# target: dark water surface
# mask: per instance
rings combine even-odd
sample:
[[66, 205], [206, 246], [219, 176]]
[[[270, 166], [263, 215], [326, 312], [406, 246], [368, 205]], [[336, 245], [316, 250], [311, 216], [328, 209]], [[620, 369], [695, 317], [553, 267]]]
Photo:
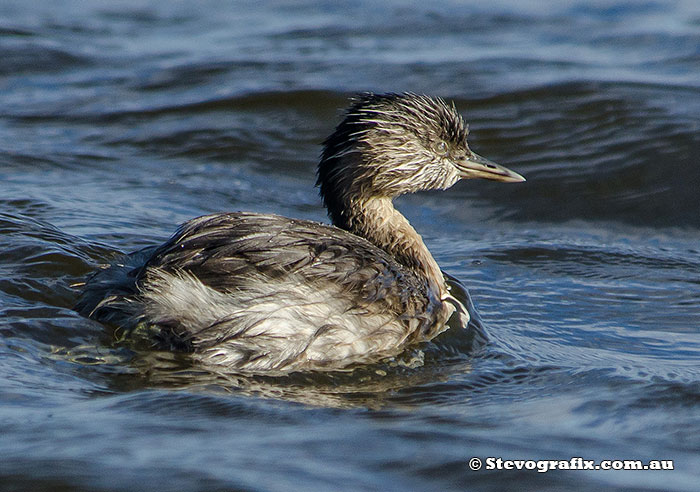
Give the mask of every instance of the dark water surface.
[[[697, 490], [700, 477], [700, 7], [697, 1], [435, 2], [255, 2], [62, 2], [11, 0], [0, 2], [0, 490], [564, 490]], [[216, 211], [255, 210], [326, 221], [313, 182], [320, 141], [332, 130], [352, 91], [420, 91], [453, 99], [471, 124], [473, 149], [528, 176], [523, 185], [463, 181], [447, 192], [402, 197], [398, 205], [424, 237], [441, 266], [469, 288], [490, 340], [476, 350], [454, 329], [396, 363], [340, 374], [251, 379], [206, 372], [176, 354], [133, 352], [116, 343], [110, 329], [74, 314], [75, 288], [97, 265], [166, 238], [185, 219]], [[674, 460], [674, 471], [593, 471], [469, 470], [470, 457], [511, 459]]]

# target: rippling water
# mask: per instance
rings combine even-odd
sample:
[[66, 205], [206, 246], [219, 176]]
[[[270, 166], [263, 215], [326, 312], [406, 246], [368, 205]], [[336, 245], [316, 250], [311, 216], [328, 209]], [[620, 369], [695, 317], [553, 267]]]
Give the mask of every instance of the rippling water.
[[[219, 2], [29, 2], [7, 0], [0, 9], [0, 490], [391, 490], [508, 490], [598, 489], [697, 490], [700, 429], [700, 9], [696, 1], [500, 1], [481, 3], [268, 2], [253, 6]], [[406, 196], [397, 203], [424, 237], [441, 266], [469, 288], [489, 338], [484, 345], [452, 330], [392, 363], [341, 374], [253, 378], [207, 372], [177, 354], [132, 351], [116, 343], [112, 331], [71, 311], [78, 283], [98, 265], [169, 236], [178, 223], [201, 214], [241, 208], [325, 221], [313, 182], [320, 141], [332, 130], [351, 93], [363, 90], [424, 92], [453, 99], [471, 124], [473, 149], [528, 176], [522, 186], [464, 181], [447, 192]], [[586, 459], [674, 460], [675, 471], [589, 471], [469, 470], [470, 457], [567, 460], [576, 456]]]

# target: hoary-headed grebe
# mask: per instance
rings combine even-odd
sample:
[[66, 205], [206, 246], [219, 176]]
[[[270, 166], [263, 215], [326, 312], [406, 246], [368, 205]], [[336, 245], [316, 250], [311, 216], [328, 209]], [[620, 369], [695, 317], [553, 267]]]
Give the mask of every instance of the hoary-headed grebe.
[[317, 185], [334, 226], [277, 216], [243, 212], [208, 215], [184, 223], [164, 245], [127, 256], [124, 260], [92, 276], [75, 308], [88, 317], [139, 329], [149, 334], [155, 348], [193, 351], [200, 360], [245, 373], [286, 373], [294, 371], [343, 369], [397, 355], [411, 344], [429, 340], [446, 329], [446, 321], [457, 310], [464, 320], [468, 312], [450, 293], [445, 277], [419, 235], [391, 203], [396, 196], [421, 190], [447, 189], [461, 179], [483, 178], [507, 182], [525, 181], [522, 176], [474, 154], [467, 145], [467, 127], [454, 106], [446, 104], [442, 99], [409, 93], [403, 94], [365, 94], [357, 97], [332, 135], [325, 142], [318, 170]]

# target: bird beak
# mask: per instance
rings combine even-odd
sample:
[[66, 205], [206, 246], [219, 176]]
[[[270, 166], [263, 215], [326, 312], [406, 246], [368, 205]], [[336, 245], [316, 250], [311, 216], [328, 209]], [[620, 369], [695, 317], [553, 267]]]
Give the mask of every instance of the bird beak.
[[526, 179], [519, 174], [509, 169], [492, 162], [487, 159], [474, 153], [464, 159], [453, 163], [459, 172], [460, 179], [469, 179], [478, 178], [494, 180], [504, 182], [522, 182]]

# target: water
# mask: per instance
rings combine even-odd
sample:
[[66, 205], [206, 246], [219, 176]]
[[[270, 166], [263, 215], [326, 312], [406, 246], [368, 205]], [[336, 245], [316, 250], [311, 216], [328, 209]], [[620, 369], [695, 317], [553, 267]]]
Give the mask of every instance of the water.
[[[633, 490], [697, 490], [700, 423], [700, 9], [695, 1], [506, 2], [376, 3], [261, 2], [238, 6], [225, 2], [7, 2], [0, 4], [0, 489], [5, 490], [493, 490]], [[490, 339], [481, 349], [465, 343], [464, 334], [451, 332], [405, 356], [403, 365], [385, 365], [348, 374], [253, 378], [207, 372], [175, 354], [132, 351], [115, 342], [112, 331], [71, 311], [78, 283], [99, 264], [166, 238], [180, 222], [201, 214], [241, 208], [325, 221], [313, 182], [320, 141], [333, 129], [350, 93], [363, 90], [424, 92], [453, 99], [470, 123], [474, 150], [525, 175], [529, 182], [519, 185], [464, 181], [447, 192], [404, 197], [397, 203], [424, 237], [441, 266], [469, 288]], [[469, 470], [471, 457], [534, 460], [605, 459], [674, 460], [674, 471], [595, 471]]]

